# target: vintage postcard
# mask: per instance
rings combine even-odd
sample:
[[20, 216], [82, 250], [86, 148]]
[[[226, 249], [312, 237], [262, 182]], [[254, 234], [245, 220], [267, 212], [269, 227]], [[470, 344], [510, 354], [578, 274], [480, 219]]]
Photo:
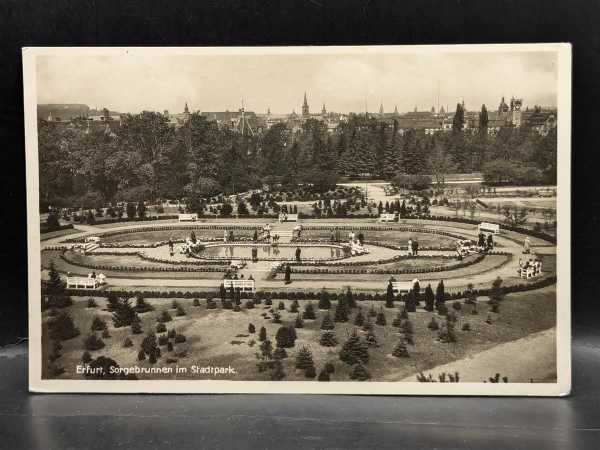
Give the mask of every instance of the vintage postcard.
[[567, 395], [570, 390], [570, 181], [571, 49], [569, 44], [505, 45], [203, 48], [23, 48], [27, 167], [29, 274], [30, 390], [38, 392], [269, 393], [473, 395]]

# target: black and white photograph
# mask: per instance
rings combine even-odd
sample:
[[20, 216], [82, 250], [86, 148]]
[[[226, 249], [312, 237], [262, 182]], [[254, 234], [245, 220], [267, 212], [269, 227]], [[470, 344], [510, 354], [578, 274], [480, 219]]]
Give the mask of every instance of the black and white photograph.
[[27, 157], [30, 390], [44, 392], [214, 392], [354, 394], [567, 395], [570, 390], [570, 204], [571, 50], [568, 44], [514, 44], [508, 45], [196, 48], [27, 48], [23, 50]]

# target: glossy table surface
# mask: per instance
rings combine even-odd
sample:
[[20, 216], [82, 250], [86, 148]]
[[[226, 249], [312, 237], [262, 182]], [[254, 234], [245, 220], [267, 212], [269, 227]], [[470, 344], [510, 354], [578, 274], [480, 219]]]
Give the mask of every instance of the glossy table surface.
[[182, 449], [276, 449], [300, 448], [315, 449], [393, 448], [398, 449], [569, 449], [600, 448], [600, 333], [590, 328], [575, 328], [573, 347], [573, 393], [568, 398], [466, 398], [264, 395], [29, 395], [27, 388], [27, 349], [24, 344], [0, 349], [0, 449], [146, 449], [159, 448]]

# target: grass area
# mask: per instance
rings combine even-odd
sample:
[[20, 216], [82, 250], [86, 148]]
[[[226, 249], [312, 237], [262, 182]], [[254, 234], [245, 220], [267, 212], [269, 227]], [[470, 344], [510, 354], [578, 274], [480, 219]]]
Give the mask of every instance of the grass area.
[[[394, 261], [389, 263], [379, 264], [372, 264], [357, 266], [349, 266], [343, 267], [333, 265], [335, 264], [317, 265], [312, 265], [306, 268], [308, 269], [317, 268], [326, 268], [330, 270], [342, 269], [364, 269], [368, 270], [373, 269], [384, 269], [389, 270], [411, 268], [428, 268], [455, 265], [459, 263], [455, 258], [446, 258], [439, 256], [434, 256], [432, 257], [422, 257], [406, 258], [399, 261]], [[467, 263], [477, 258], [477, 255], [469, 255], [463, 259], [463, 262]]]
[[[498, 255], [488, 255], [480, 262], [463, 268], [441, 272], [426, 273], [418, 274], [399, 274], [393, 276], [398, 280], [408, 281], [416, 277], [422, 280], [434, 279], [438, 280], [441, 278], [445, 279], [460, 278], [480, 274], [499, 267], [510, 260], [510, 256]], [[294, 281], [307, 281], [311, 280], [320, 281], [331, 280], [335, 279], [336, 281], [345, 280], [350, 284], [359, 276], [361, 281], [371, 281], [387, 283], [391, 274], [316, 274], [294, 273], [292, 268], [292, 286]], [[410, 259], [392, 263], [399, 268], [405, 268], [412, 267], [408, 261], [414, 261]], [[277, 274], [277, 278], [283, 279], [283, 274]], [[385, 264], [380, 266], [373, 266], [373, 268], [385, 267]], [[355, 269], [361, 269], [365, 266], [360, 266]], [[423, 257], [422, 261], [427, 261]], [[419, 265], [422, 260], [418, 260]], [[336, 269], [331, 266], [331, 270]]]
[[[366, 231], [356, 231], [363, 233], [366, 241], [376, 242], [406, 246], [409, 239], [416, 240], [421, 247], [450, 247], [455, 245], [457, 239], [436, 234], [427, 233], [411, 232], [396, 230], [370, 230]], [[331, 230], [315, 230], [307, 229], [302, 232], [302, 238], [309, 239], [329, 239], [331, 234]], [[345, 239], [350, 230], [344, 230], [340, 233], [341, 239]]]
[[[124, 243], [136, 245], [139, 244], [150, 244], [171, 239], [175, 240], [188, 238], [193, 230], [199, 240], [205, 238], [223, 238], [223, 230], [206, 228], [208, 229], [188, 229], [166, 230], [145, 231], [124, 233], [107, 236], [102, 238], [103, 243]], [[240, 237], [251, 238], [253, 235], [253, 230], [234, 230], [234, 235], [236, 238]]]
[[[162, 272], [156, 271], [162, 267], [178, 267], [182, 268], [189, 267], [193, 267], [198, 268], [203, 267], [198, 265], [185, 265], [177, 266], [166, 264], [157, 263], [141, 260], [138, 256], [122, 255], [118, 256], [104, 255], [99, 255], [92, 257], [83, 255], [73, 252], [68, 252], [68, 258], [76, 262], [87, 264], [108, 265], [113, 264], [121, 266], [131, 266], [147, 268], [147, 271], [125, 272], [126, 271], [101, 270], [102, 273], [108, 277], [121, 277], [135, 279], [143, 279], [147, 278], [160, 279], [220, 279], [224, 276], [222, 272], [175, 272], [177, 271]], [[87, 276], [93, 269], [69, 263], [60, 257], [60, 251], [45, 251], [41, 253], [42, 259], [42, 268], [48, 268], [53, 261], [56, 268], [59, 272], [65, 273], [69, 272], [74, 275], [78, 275]], [[216, 266], [205, 266], [208, 268], [213, 268]]]
[[[129, 327], [116, 329], [112, 326], [111, 313], [105, 310], [105, 299], [97, 299], [98, 308], [87, 308], [87, 298], [74, 298], [74, 305], [67, 308], [81, 332], [80, 336], [63, 342], [63, 356], [57, 361], [67, 371], [60, 378], [82, 378], [75, 373], [76, 364], [80, 364], [84, 340], [89, 334], [92, 321], [97, 316], [107, 321], [111, 338], [105, 339], [106, 348], [91, 352], [93, 357], [103, 355], [114, 359], [121, 367], [138, 366], [144, 367], [151, 366], [148, 361], [137, 362], [137, 353], [145, 334], [155, 330], [156, 318], [163, 310], [169, 310], [174, 320], [166, 324], [168, 330], [174, 329], [188, 338], [185, 343], [174, 345], [174, 352], [167, 352], [166, 346], [161, 347], [162, 355], [156, 366], [168, 366], [166, 358], [176, 358], [178, 367], [203, 366], [233, 366], [238, 373], [231, 375], [218, 375], [211, 378], [242, 380], [269, 380], [269, 374], [257, 371], [258, 332], [264, 325], [268, 338], [275, 344], [274, 336], [281, 325], [272, 322], [270, 308], [262, 304], [252, 309], [243, 308], [240, 312], [218, 309], [208, 310], [203, 298], [199, 307], [193, 307], [191, 299], [177, 299], [186, 312], [186, 316], [176, 317], [170, 300], [146, 299], [155, 307], [155, 311], [140, 314], [144, 334], [132, 335]], [[554, 286], [536, 291], [510, 294], [502, 301], [499, 314], [489, 313], [492, 324], [486, 323], [489, 308], [484, 298], [479, 298], [478, 315], [471, 315], [471, 306], [463, 304], [461, 311], [456, 311], [458, 318], [456, 326], [457, 342], [449, 344], [437, 340], [438, 333], [426, 327], [434, 314], [422, 311], [408, 314], [414, 328], [414, 345], [408, 345], [410, 358], [394, 358], [390, 353], [402, 337], [391, 324], [400, 308], [386, 309], [381, 302], [361, 302], [359, 305], [365, 317], [371, 308], [384, 313], [387, 322], [385, 326], [373, 325], [379, 346], [370, 348], [367, 368], [373, 381], [380, 381], [391, 375], [400, 379], [420, 371], [430, 370], [435, 366], [470, 356], [504, 342], [512, 341], [556, 325], [556, 296]], [[339, 359], [339, 352], [343, 343], [354, 328], [353, 321], [357, 311], [352, 310], [349, 323], [336, 323], [334, 332], [339, 343], [336, 347], [323, 347], [319, 345], [320, 325], [326, 311], [317, 310], [315, 301], [316, 320], [305, 320], [303, 328], [296, 330], [298, 337], [294, 347], [286, 350], [289, 356], [284, 362], [285, 380], [306, 380], [304, 373], [294, 368], [294, 358], [299, 348], [306, 346], [311, 349], [317, 372], [330, 361], [336, 368], [331, 381], [348, 381], [351, 368]], [[148, 375], [139, 378], [182, 379], [199, 379], [212, 377], [188, 374]], [[284, 300], [285, 311], [280, 311], [283, 325], [292, 325], [297, 315], [290, 312], [291, 300]], [[127, 336], [135, 345], [123, 349], [122, 344]], [[249, 323], [255, 324], [256, 334], [248, 333]], [[463, 323], [469, 323], [472, 331], [462, 331]], [[490, 373], [502, 372], [502, 367], [492, 367]], [[436, 320], [441, 324], [445, 318], [436, 315]], [[277, 309], [279, 301], [274, 299], [273, 308]], [[48, 319], [48, 312], [44, 312], [44, 324]], [[307, 301], [300, 301], [300, 310]], [[50, 344], [44, 339], [45, 348]], [[260, 316], [266, 312], [267, 318]]]
[[41, 241], [70, 235], [74, 234], [81, 233], [81, 230], [80, 230], [74, 228], [70, 229], [66, 229], [43, 233], [41, 235]]
[[524, 198], [520, 197], [514, 198], [509, 197], [487, 198], [483, 197], [481, 200], [487, 205], [491, 207], [495, 207], [499, 206], [503, 208], [507, 206], [512, 208], [516, 207], [521, 208], [523, 207], [531, 209], [556, 209], [556, 197], [546, 198]]

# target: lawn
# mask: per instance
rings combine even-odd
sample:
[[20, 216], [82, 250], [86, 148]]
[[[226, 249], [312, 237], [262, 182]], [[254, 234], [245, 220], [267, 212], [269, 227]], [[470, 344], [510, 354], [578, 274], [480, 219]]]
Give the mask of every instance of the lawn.
[[[371, 230], [363, 231], [357, 230], [356, 233], [363, 232], [365, 241], [383, 243], [406, 246], [409, 239], [418, 241], [420, 247], [432, 247], [436, 248], [443, 247], [455, 247], [457, 239], [437, 234], [414, 232], [410, 232], [398, 230]], [[331, 230], [315, 230], [307, 229], [302, 232], [302, 238], [309, 239], [329, 239], [331, 234]], [[342, 230], [339, 237], [343, 240], [347, 238], [349, 230]]]
[[49, 232], [43, 233], [41, 235], [40, 240], [43, 241], [50, 239], [66, 236], [74, 234], [80, 233], [83, 231], [73, 228], [69, 228], [71, 229], [66, 229]]
[[[163, 230], [133, 232], [110, 235], [102, 238], [102, 243], [125, 243], [133, 245], [142, 244], [151, 244], [156, 242], [189, 238], [192, 230], [199, 240], [207, 239], [222, 238], [224, 233], [222, 229], [210, 229], [206, 228], [198, 229], [189, 228], [187, 229]], [[253, 230], [243, 230], [235, 229], [233, 235], [237, 238], [241, 237], [250, 238], [253, 236]]]
[[[151, 365], [148, 361], [137, 362], [137, 353], [145, 333], [155, 330], [156, 318], [162, 310], [169, 310], [174, 320], [167, 323], [167, 329], [173, 329], [187, 337], [186, 343], [176, 344], [173, 353], [161, 347], [162, 355], [156, 366], [167, 366], [166, 358], [172, 358], [179, 367], [202, 366], [233, 366], [238, 373], [231, 375], [218, 375], [211, 378], [239, 380], [269, 380], [269, 373], [257, 371], [258, 332], [264, 325], [268, 337], [275, 346], [274, 337], [281, 324], [272, 323], [269, 307], [261, 304], [252, 309], [243, 308], [240, 312], [219, 309], [207, 310], [205, 299], [200, 300], [201, 306], [192, 306], [192, 299], [176, 299], [188, 314], [177, 318], [169, 300], [159, 299], [146, 299], [155, 307], [155, 311], [140, 314], [144, 334], [132, 335], [129, 327], [115, 329], [112, 325], [110, 312], [104, 310], [106, 300], [97, 298], [98, 308], [87, 308], [87, 299], [78, 297], [68, 310], [81, 332], [79, 336], [63, 342], [63, 356], [57, 361], [67, 371], [60, 378], [81, 378], [74, 372], [81, 359], [84, 338], [89, 335], [91, 323], [96, 316], [106, 320], [111, 337], [105, 340], [106, 348], [91, 353], [94, 358], [103, 355], [114, 359], [122, 367]], [[414, 328], [414, 345], [408, 345], [410, 358], [395, 358], [390, 353], [402, 337], [391, 324], [401, 308], [385, 309], [382, 302], [361, 302], [359, 306], [366, 317], [371, 309], [384, 312], [387, 322], [385, 326], [373, 325], [379, 346], [370, 348], [367, 368], [373, 381], [382, 380], [391, 374], [400, 378], [478, 353], [501, 343], [515, 340], [533, 333], [553, 327], [556, 321], [556, 295], [554, 286], [539, 290], [508, 295], [501, 303], [499, 314], [488, 313], [489, 307], [483, 298], [479, 298], [478, 315], [471, 315], [472, 306], [462, 304], [462, 310], [457, 312], [456, 343], [441, 343], [437, 338], [438, 333], [426, 328], [433, 315], [441, 325], [445, 318], [421, 310], [408, 314]], [[296, 330], [298, 337], [294, 347], [287, 350], [289, 357], [284, 360], [285, 380], [305, 380], [304, 373], [294, 369], [294, 357], [300, 347], [309, 346], [318, 373], [326, 362], [332, 362], [336, 368], [331, 381], [348, 381], [351, 368], [339, 359], [340, 347], [354, 328], [352, 324], [358, 310], [351, 311], [349, 323], [336, 323], [334, 332], [340, 344], [334, 347], [319, 346], [320, 324], [327, 311], [317, 310], [315, 301], [316, 320], [304, 320], [304, 327]], [[292, 301], [284, 300], [285, 311], [280, 311], [283, 325], [292, 325], [297, 315], [289, 311]], [[140, 376], [140, 378], [182, 379], [202, 379], [198, 375], [188, 374]], [[130, 337], [134, 343], [133, 347], [123, 349], [122, 344], [126, 337]], [[490, 375], [502, 371], [502, 367], [490, 367]], [[256, 333], [248, 333], [249, 323], [255, 324]], [[472, 331], [462, 331], [463, 323], [469, 323]], [[279, 301], [274, 299], [272, 308], [277, 309]], [[299, 301], [301, 310], [308, 301]], [[48, 318], [48, 312], [44, 312], [44, 323]], [[267, 312], [267, 320], [260, 315]], [[448, 308], [455, 311], [450, 302]], [[489, 316], [491, 324], [485, 323]], [[45, 349], [49, 345], [46, 338]]]
[[[487, 255], [481, 262], [461, 268], [439, 272], [435, 272], [415, 274], [393, 274], [397, 280], [411, 280], [416, 277], [423, 280], [432, 279], [438, 280], [441, 278], [446, 279], [467, 277], [484, 273], [497, 268], [503, 265], [509, 261], [511, 257], [503, 255]], [[312, 280], [319, 281], [335, 279], [335, 280], [348, 279], [348, 284], [352, 284], [358, 277], [360, 281], [374, 281], [385, 283], [389, 280], [390, 274], [332, 274], [295, 273], [292, 268], [292, 286], [294, 281], [307, 281]], [[399, 268], [405, 268], [414, 267], [411, 263], [411, 259], [390, 263]], [[346, 268], [349, 270], [362, 270], [365, 266], [354, 267]], [[424, 263], [425, 265], [428, 258], [417, 261], [419, 264]], [[276, 276], [277, 279], [283, 279], [283, 274], [279, 273]], [[379, 268], [384, 267], [387, 265], [375, 265], [371, 268]], [[329, 267], [330, 270], [335, 270], [335, 267]]]
[[[204, 267], [197, 265], [174, 265], [157, 263], [141, 260], [138, 256], [126, 255], [113, 256], [109, 255], [97, 255], [92, 257], [79, 254], [69, 251], [68, 258], [74, 262], [86, 264], [107, 265], [114, 264], [120, 266], [131, 266], [147, 268], [149, 270], [131, 272], [96, 269], [108, 277], [120, 277], [136, 279], [150, 278], [171, 279], [220, 279], [224, 276], [222, 272], [201, 272], [197, 271], [191, 272], [168, 271], [164, 272], [158, 271], [161, 267], [178, 268], [192, 267], [197, 268]], [[87, 276], [93, 269], [70, 263], [60, 257], [60, 251], [45, 251], [41, 253], [42, 259], [42, 268], [49, 268], [51, 262], [54, 262], [56, 269], [60, 272], [65, 273], [69, 272], [74, 275], [80, 275]], [[209, 270], [213, 270], [215, 266], [211, 265], [205, 267]]]

